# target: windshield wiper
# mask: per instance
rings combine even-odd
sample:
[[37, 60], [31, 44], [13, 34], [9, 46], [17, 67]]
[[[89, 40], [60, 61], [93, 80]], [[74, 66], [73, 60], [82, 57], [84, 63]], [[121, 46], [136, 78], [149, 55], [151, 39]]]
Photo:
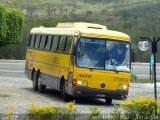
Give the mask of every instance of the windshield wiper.
[[114, 61], [110, 64], [113, 66], [113, 70], [117, 73], [119, 72], [117, 69], [116, 64], [115, 66], [116, 61]]
[[117, 70], [117, 68], [114, 63], [113, 68], [116, 73], [120, 72]]

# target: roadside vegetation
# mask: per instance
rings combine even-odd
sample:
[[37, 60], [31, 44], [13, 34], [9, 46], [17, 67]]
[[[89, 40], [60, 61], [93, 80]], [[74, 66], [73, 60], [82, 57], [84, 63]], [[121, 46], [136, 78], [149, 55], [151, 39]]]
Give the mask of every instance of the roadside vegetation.
[[[100, 109], [96, 108], [91, 108], [89, 114], [80, 114], [76, 111], [75, 102], [75, 101], [67, 103], [66, 107], [52, 105], [37, 107], [34, 102], [32, 102], [29, 108], [25, 118], [31, 120], [75, 120], [80, 120], [78, 119], [85, 120], [141, 120], [148, 119], [146, 120], [156, 119], [158, 120], [160, 116], [160, 101], [153, 98], [151, 98], [139, 97], [139, 98], [131, 100], [127, 100], [121, 103], [119, 104], [121, 105], [116, 105], [114, 106], [114, 110], [107, 114], [102, 114]], [[13, 110], [9, 112], [4, 117], [4, 119], [8, 120], [15, 119], [14, 116]]]
[[146, 120], [157, 119], [157, 120], [159, 119], [160, 111], [160, 101], [156, 100], [154, 99], [156, 98], [151, 98], [139, 97], [139, 98], [131, 100], [126, 100], [126, 101], [121, 103], [120, 106], [115, 106], [115, 110], [113, 112], [111, 117], [110, 118], [106, 118], [106, 120]]
[[10, 44], [14, 44], [21, 43], [22, 39], [23, 26], [23, 22], [24, 18], [23, 14], [19, 9], [15, 9], [4, 6], [0, 4], [0, 47], [2, 47]]
[[30, 109], [29, 109], [27, 114], [29, 118], [29, 120], [48, 120], [46, 119], [51, 120], [74, 120], [75, 118], [75, 114], [76, 108], [74, 106], [75, 102], [73, 101], [74, 102], [67, 103], [66, 107], [57, 106], [53, 105], [38, 107], [36, 107], [35, 103], [32, 102]]

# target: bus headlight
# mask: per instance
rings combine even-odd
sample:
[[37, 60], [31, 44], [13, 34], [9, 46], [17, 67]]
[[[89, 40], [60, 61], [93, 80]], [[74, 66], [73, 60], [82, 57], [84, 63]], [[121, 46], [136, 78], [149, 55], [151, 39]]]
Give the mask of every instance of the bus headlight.
[[123, 90], [121, 89], [127, 90], [128, 86], [127, 88], [127, 85], [120, 85], [119, 84], [118, 89]]
[[78, 86], [87, 86], [87, 81], [82, 81], [78, 80], [77, 83]]
[[74, 78], [72, 82], [73, 86], [87, 86], [88, 84], [88, 82], [87, 81], [83, 81], [75, 79]]
[[78, 80], [77, 85], [82, 85], [82, 83], [83, 82], [79, 81]]
[[128, 88], [127, 85], [123, 85], [123, 89], [127, 90], [126, 89]]

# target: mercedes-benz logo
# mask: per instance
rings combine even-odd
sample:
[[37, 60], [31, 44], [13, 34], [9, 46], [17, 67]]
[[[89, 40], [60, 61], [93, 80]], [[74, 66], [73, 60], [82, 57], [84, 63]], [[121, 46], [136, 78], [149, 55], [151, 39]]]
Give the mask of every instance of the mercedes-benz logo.
[[101, 88], [105, 88], [105, 84], [103, 82], [101, 85]]

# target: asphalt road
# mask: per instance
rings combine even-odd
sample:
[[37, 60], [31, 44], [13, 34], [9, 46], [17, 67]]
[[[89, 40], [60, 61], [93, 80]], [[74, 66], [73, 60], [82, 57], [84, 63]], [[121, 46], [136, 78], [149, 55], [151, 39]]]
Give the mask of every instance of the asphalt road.
[[[148, 63], [132, 63], [132, 73], [138, 77], [138, 78], [143, 79], [150, 79], [150, 64]], [[156, 69], [157, 79], [159, 79], [160, 81], [160, 63], [157, 63], [156, 66], [157, 66]], [[153, 66], [151, 66], [151, 76], [153, 79], [153, 72], [154, 74], [153, 70]]]
[[[2, 62], [1, 60], [0, 65], [0, 113], [5, 113], [9, 110], [13, 108], [15, 113], [25, 113], [29, 107], [32, 101], [34, 101], [37, 106], [46, 105], [52, 104], [60, 106], [66, 106], [66, 102], [63, 101], [60, 96], [58, 92], [51, 89], [47, 89], [46, 93], [41, 93], [37, 92], [32, 89], [32, 82], [28, 80], [24, 74], [24, 62], [14, 61]], [[107, 105], [105, 104], [103, 99], [91, 99], [93, 100], [87, 99], [82, 100], [76, 101], [76, 104], [77, 112], [82, 113], [90, 113], [90, 108], [96, 107], [100, 109], [102, 114], [103, 113], [107, 113], [105, 114], [111, 113], [111, 112], [114, 108], [114, 104], [118, 104], [122, 102], [123, 101], [113, 100], [113, 105]], [[128, 99], [131, 99], [139, 97], [139, 96], [154, 97], [154, 93], [153, 84], [148, 83], [150, 84], [130, 84], [130, 88], [129, 95]], [[158, 82], [158, 91], [160, 91], [160, 85]], [[158, 97], [160, 97], [160, 94], [158, 94]]]

